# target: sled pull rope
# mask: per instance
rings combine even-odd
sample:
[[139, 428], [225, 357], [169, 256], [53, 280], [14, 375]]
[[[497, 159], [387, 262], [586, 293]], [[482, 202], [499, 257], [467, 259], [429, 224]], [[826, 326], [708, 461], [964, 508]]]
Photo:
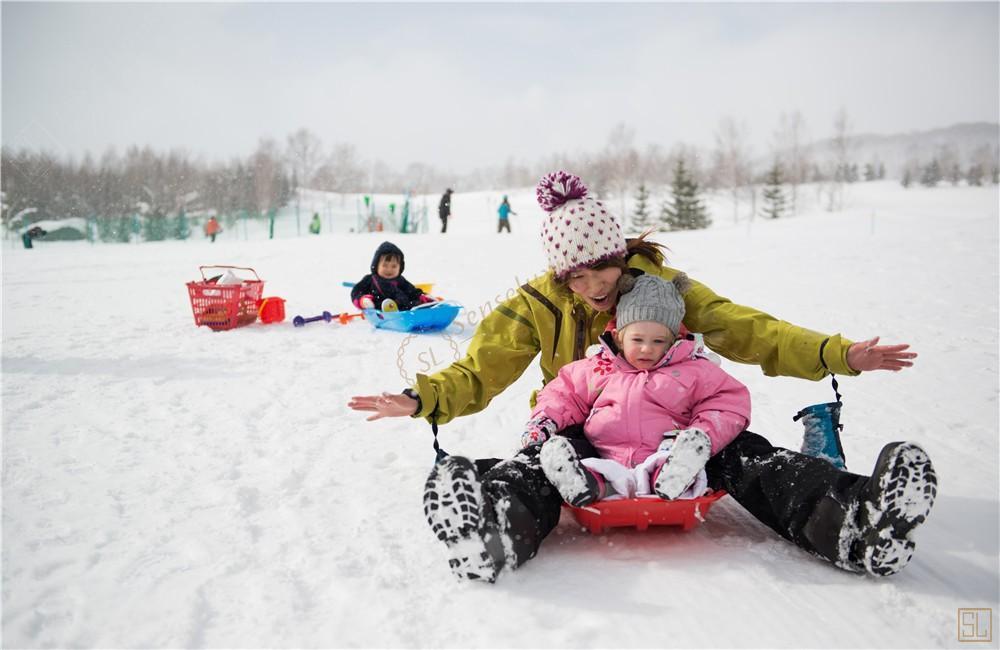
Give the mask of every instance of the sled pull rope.
[[[836, 404], [843, 404], [841, 395], [838, 390], [839, 386], [838, 382], [836, 380], [835, 376], [831, 375], [833, 388], [836, 398]], [[793, 421], [797, 421], [805, 415], [806, 410], [801, 411], [793, 417]], [[843, 430], [843, 423], [838, 423], [835, 427], [839, 430]]]
[[435, 463], [439, 462], [449, 455], [440, 447], [438, 439], [438, 427], [436, 413], [431, 415], [431, 424], [433, 435], [433, 447], [436, 454]]
[[823, 356], [824, 349], [829, 341], [829, 337], [821, 343], [819, 351], [819, 360], [823, 367], [831, 376], [833, 389], [835, 393], [837, 403], [842, 403], [842, 397], [839, 391], [839, 385], [834, 374], [827, 365]]

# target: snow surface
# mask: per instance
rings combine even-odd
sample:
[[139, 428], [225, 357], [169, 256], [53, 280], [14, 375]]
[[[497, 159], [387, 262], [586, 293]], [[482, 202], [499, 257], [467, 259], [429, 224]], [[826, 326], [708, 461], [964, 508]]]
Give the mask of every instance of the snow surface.
[[[466, 346], [479, 312], [545, 266], [529, 189], [511, 190], [513, 235], [497, 235], [487, 194], [456, 195], [449, 232], [394, 237], [407, 254], [406, 276], [468, 307], [448, 334], [413, 336], [371, 329], [368, 323], [252, 326], [221, 334], [194, 327], [185, 285], [205, 262], [254, 266], [267, 282], [264, 295], [285, 297], [288, 317], [350, 309], [345, 282], [360, 279], [384, 234], [328, 234], [300, 238], [170, 242], [136, 245], [39, 242], [32, 251], [7, 246], [3, 251], [3, 647], [563, 647], [716, 646], [957, 647], [957, 607], [993, 608], [995, 648], [998, 599], [998, 199], [997, 188], [910, 188], [887, 182], [852, 186], [843, 213], [813, 211], [776, 222], [718, 220], [710, 231], [661, 234], [675, 265], [724, 295], [802, 325], [859, 339], [878, 334], [887, 342], [909, 341], [921, 355], [914, 369], [842, 380], [847, 467], [866, 474], [884, 443], [907, 438], [923, 444], [936, 464], [941, 490], [910, 567], [892, 579], [877, 579], [845, 573], [793, 547], [724, 498], [690, 534], [668, 529], [591, 536], [565, 517], [535, 560], [492, 585], [456, 583], [421, 511], [421, 490], [433, 459], [429, 426], [416, 419], [370, 422], [345, 407], [350, 395], [402, 389], [413, 374], [445, 365]], [[483, 412], [443, 426], [440, 437], [446, 451], [474, 456], [508, 456], [516, 447], [540, 373], [536, 365]], [[764, 377], [756, 367], [723, 364], [750, 387], [754, 402], [752, 429], [796, 449], [803, 427], [790, 418], [805, 405], [833, 399], [829, 383]]]

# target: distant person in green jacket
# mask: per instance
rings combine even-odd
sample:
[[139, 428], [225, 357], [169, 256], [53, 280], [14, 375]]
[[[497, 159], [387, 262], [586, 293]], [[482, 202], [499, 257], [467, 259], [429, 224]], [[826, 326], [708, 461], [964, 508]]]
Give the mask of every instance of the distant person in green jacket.
[[320, 234], [321, 227], [321, 223], [320, 216], [318, 212], [314, 214], [309, 226], [309, 233], [316, 235]]
[[34, 226], [22, 234], [22, 241], [24, 248], [29, 249], [33, 248], [33, 239], [44, 237], [48, 232], [38, 226]]

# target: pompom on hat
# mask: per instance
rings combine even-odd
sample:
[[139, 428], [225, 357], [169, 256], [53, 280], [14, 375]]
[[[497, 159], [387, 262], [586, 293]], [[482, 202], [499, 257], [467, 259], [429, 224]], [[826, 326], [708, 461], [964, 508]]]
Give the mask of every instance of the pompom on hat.
[[627, 251], [626, 242], [619, 219], [601, 202], [588, 196], [588, 190], [579, 177], [564, 171], [558, 171], [545, 175], [536, 186], [536, 194], [539, 205], [548, 213], [542, 224], [542, 243], [550, 266], [557, 278], [563, 279], [572, 271], [592, 266], [601, 262], [625, 255]]

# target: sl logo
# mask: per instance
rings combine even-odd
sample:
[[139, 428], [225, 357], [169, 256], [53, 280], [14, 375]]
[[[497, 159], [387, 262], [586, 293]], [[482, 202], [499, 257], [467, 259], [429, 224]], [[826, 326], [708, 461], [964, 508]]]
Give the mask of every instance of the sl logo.
[[458, 343], [454, 338], [447, 334], [438, 337], [422, 335], [409, 334], [401, 343], [397, 351], [397, 366], [400, 376], [409, 386], [417, 383], [413, 373], [427, 374], [445, 365], [461, 359], [461, 352]]

